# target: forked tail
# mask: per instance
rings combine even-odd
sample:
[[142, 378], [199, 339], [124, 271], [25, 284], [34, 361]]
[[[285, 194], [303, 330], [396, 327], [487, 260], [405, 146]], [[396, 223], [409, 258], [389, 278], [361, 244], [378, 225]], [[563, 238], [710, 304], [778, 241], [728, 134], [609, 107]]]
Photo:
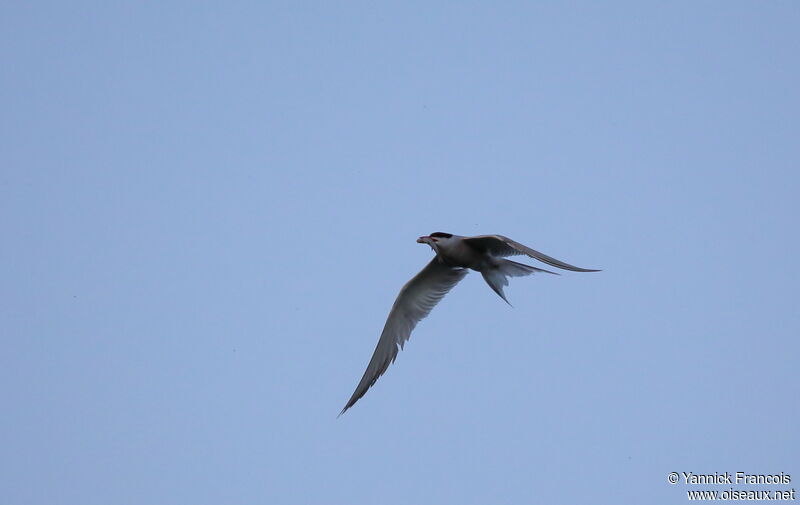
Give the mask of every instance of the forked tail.
[[555, 272], [519, 263], [505, 259], [494, 259], [495, 263], [491, 265], [486, 265], [481, 271], [482, 276], [486, 282], [504, 301], [510, 305], [504, 293], [503, 287], [509, 285], [508, 277], [520, 277], [530, 275], [538, 272], [542, 272], [559, 275]]

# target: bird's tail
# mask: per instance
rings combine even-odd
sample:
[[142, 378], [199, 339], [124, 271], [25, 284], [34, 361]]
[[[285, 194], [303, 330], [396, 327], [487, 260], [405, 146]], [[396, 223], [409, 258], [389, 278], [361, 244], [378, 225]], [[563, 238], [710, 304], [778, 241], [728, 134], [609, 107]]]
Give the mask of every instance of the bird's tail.
[[510, 305], [504, 294], [503, 287], [509, 285], [508, 277], [520, 277], [530, 275], [539, 272], [543, 272], [558, 275], [557, 273], [548, 270], [542, 269], [505, 259], [496, 259], [493, 263], [482, 268], [481, 273], [486, 282], [504, 301]]

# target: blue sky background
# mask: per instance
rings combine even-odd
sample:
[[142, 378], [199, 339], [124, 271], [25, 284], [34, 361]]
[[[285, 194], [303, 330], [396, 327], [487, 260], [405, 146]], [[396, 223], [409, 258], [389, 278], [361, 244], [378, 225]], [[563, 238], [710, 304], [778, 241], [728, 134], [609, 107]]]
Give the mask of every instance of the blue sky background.
[[[417, 3], [5, 2], [0, 8], [0, 230], [0, 323], [3, 351], [0, 355], [0, 486], [5, 504], [289, 504], [684, 503], [687, 489], [729, 489], [667, 484], [668, 471], [788, 473], [800, 488], [798, 254], [800, 127], [800, 5], [788, 2]], [[511, 310], [472, 272], [419, 326], [394, 366], [350, 412], [335, 419], [363, 372], [397, 291], [432, 255], [415, 238], [434, 231], [469, 234], [502, 233], [567, 262], [604, 272], [516, 279], [508, 289]]]

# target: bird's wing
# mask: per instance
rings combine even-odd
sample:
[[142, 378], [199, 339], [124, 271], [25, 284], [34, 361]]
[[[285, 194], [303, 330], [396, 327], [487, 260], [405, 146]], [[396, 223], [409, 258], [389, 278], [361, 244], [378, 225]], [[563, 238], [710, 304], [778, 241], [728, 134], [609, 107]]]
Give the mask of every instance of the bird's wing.
[[351, 397], [339, 415], [343, 413], [357, 402], [387, 369], [390, 364], [394, 362], [399, 351], [410, 337], [411, 332], [419, 321], [426, 317], [438, 302], [468, 273], [467, 269], [448, 266], [440, 261], [438, 255], [402, 288], [390, 312], [372, 357], [362, 378]]
[[483, 235], [481, 236], [469, 237], [462, 239], [468, 244], [478, 250], [489, 253], [494, 256], [503, 257], [515, 255], [525, 255], [558, 268], [579, 272], [595, 272], [600, 270], [586, 269], [577, 267], [563, 262], [532, 249], [509, 238], [501, 235]]

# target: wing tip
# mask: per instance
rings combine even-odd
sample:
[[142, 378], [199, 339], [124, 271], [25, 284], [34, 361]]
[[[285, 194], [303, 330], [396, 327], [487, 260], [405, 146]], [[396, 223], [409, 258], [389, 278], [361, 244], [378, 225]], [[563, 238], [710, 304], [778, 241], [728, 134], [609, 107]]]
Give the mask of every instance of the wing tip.
[[361, 399], [366, 391], [358, 395], [358, 389], [357, 389], [337, 416], [337, 419], [343, 415], [347, 411], [356, 403]]
[[355, 404], [358, 400], [357, 398], [355, 401], [351, 398], [337, 416], [336, 418], [338, 419]]

